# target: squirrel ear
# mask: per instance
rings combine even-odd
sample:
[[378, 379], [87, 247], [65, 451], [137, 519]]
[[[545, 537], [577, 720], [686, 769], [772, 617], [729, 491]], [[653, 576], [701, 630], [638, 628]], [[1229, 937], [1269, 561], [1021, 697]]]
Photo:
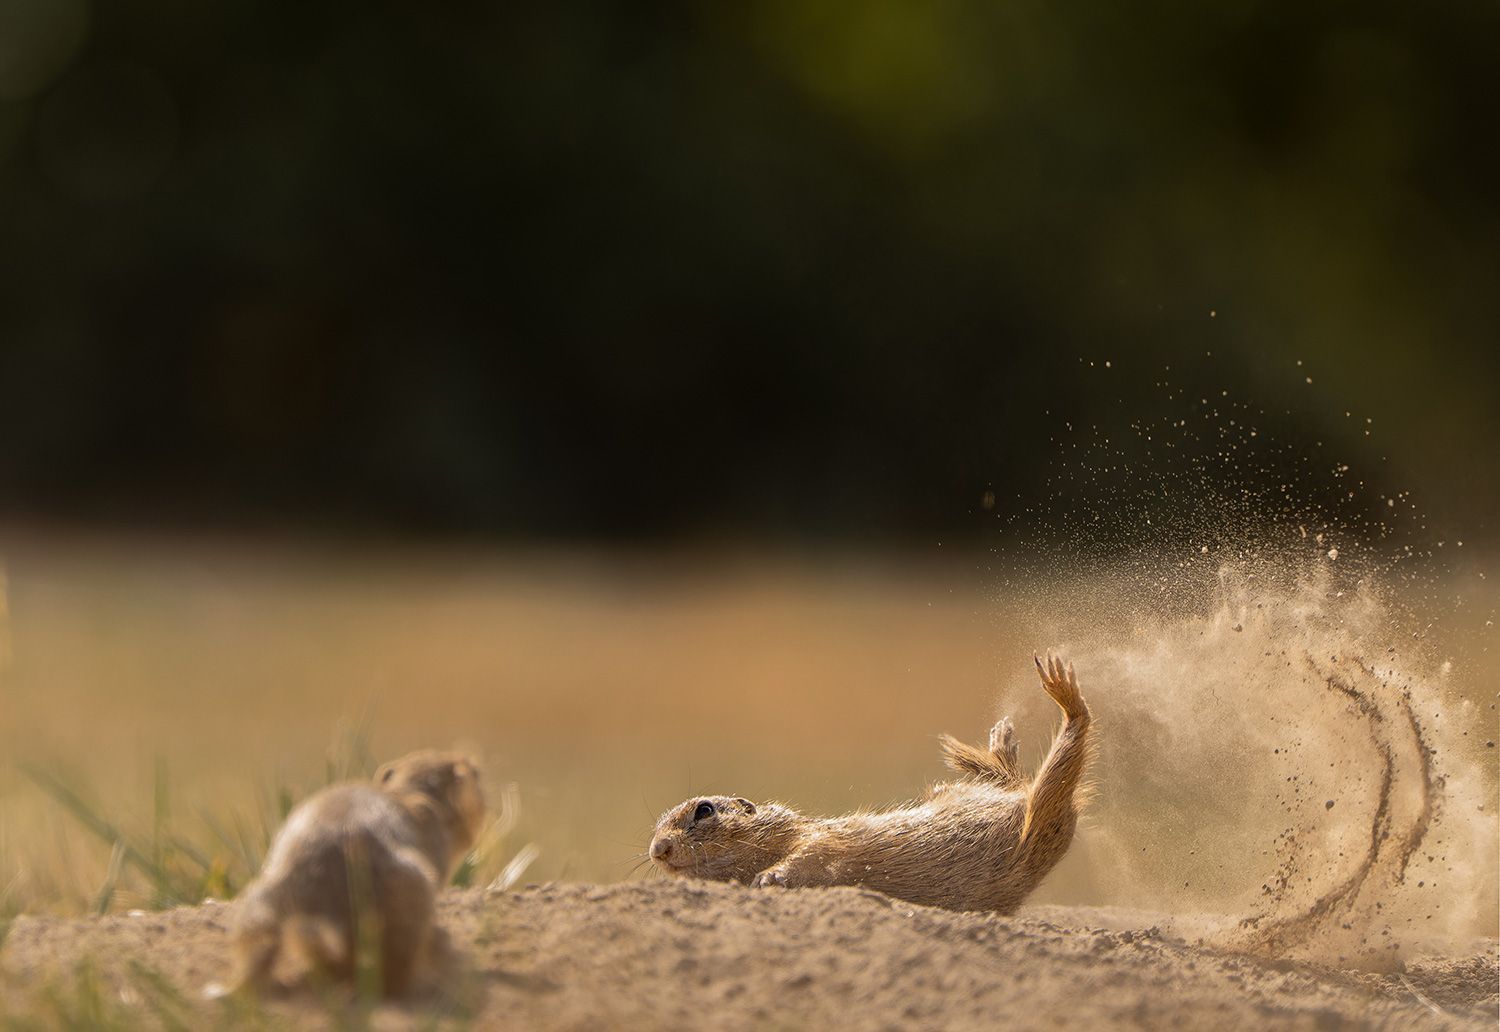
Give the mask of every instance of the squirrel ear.
[[740, 798], [735, 801], [741, 805], [748, 814], [755, 814], [757, 808], [749, 799]]
[[377, 770], [375, 777], [376, 783], [383, 784], [388, 783], [394, 774], [395, 770], [393, 764], [385, 764]]

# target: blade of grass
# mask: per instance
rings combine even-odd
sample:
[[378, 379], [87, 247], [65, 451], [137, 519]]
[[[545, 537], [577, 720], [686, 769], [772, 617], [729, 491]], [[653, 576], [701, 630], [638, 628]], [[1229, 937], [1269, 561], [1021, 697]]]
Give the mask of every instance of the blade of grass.
[[205, 872], [213, 869], [215, 865], [215, 860], [211, 859], [191, 842], [179, 835], [170, 835], [168, 840], [172, 848], [192, 862]]
[[200, 811], [199, 816], [205, 825], [219, 841], [246, 869], [248, 873], [253, 875], [259, 868], [260, 860], [258, 853], [251, 846], [246, 838], [242, 824], [236, 816], [236, 835], [232, 836], [218, 821], [205, 811]]
[[235, 893], [235, 882], [230, 876], [226, 864], [218, 854], [211, 858], [182, 836], [172, 835], [170, 841], [177, 853], [185, 857], [199, 868], [200, 876], [196, 882], [195, 897], [202, 900], [211, 897], [222, 899], [232, 898]]
[[158, 755], [155, 760], [153, 774], [153, 803], [152, 856], [154, 865], [159, 869], [165, 868], [167, 846], [164, 840], [165, 833], [170, 819], [170, 805], [167, 770], [164, 758]]
[[500, 807], [500, 816], [492, 827], [492, 833], [497, 840], [507, 837], [516, 826], [520, 818], [522, 802], [519, 783], [507, 782], [502, 788]]
[[488, 877], [494, 870], [503, 854], [505, 840], [518, 824], [521, 812], [521, 796], [518, 784], [511, 782], [502, 786], [498, 816], [487, 825], [478, 836], [474, 846], [464, 858], [455, 874], [452, 884], [460, 888], [472, 886], [480, 877]]
[[529, 843], [517, 852], [488, 887], [490, 891], [506, 891], [519, 881], [526, 871], [542, 852], [536, 843]]
[[165, 871], [156, 865], [138, 848], [129, 842], [127, 836], [111, 822], [100, 816], [72, 789], [45, 771], [26, 763], [17, 764], [20, 772], [71, 813], [83, 826], [113, 847], [118, 844], [122, 850], [123, 859], [145, 876], [158, 891], [164, 902], [181, 902]]
[[114, 845], [104, 881], [93, 903], [92, 910], [95, 916], [106, 914], [113, 899], [124, 862], [124, 844], [117, 840]]
[[177, 989], [159, 972], [136, 959], [131, 959], [129, 968], [135, 982], [145, 990], [143, 995], [163, 1029], [187, 1032], [198, 1026], [192, 1007]]

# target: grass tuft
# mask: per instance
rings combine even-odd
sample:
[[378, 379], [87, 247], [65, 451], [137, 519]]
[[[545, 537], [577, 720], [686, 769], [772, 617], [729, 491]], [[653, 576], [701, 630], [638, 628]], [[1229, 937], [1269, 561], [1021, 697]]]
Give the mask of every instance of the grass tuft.
[[[59, 775], [29, 763], [18, 764], [19, 771], [108, 851], [108, 861], [96, 888], [84, 889], [68, 908], [98, 916], [128, 905], [152, 910], [233, 897], [258, 871], [274, 834], [298, 800], [298, 794], [282, 783], [261, 794], [261, 804], [250, 813], [213, 814], [199, 810], [185, 825], [171, 806], [175, 794], [168, 766], [159, 760], [153, 768], [151, 809], [142, 829], [133, 828], [107, 815], [88, 790]], [[520, 789], [512, 783], [501, 786], [494, 819], [486, 826], [455, 872], [454, 886], [508, 887], [518, 881], [541, 853], [533, 842], [517, 849], [510, 843], [522, 813]], [[367, 718], [339, 724], [324, 772], [336, 781], [367, 777], [376, 766], [369, 747]], [[0, 889], [0, 938], [13, 914], [23, 909], [15, 888], [19, 875]]]
[[[197, 902], [192, 891], [185, 892], [176, 884], [172, 871], [152, 858], [150, 846], [144, 848], [87, 802], [81, 794], [50, 773], [27, 763], [20, 763], [18, 768], [24, 776], [59, 804], [85, 828], [120, 854], [121, 864], [128, 864], [145, 877], [155, 889], [158, 908], [182, 902]], [[113, 897], [113, 885], [109, 895]]]

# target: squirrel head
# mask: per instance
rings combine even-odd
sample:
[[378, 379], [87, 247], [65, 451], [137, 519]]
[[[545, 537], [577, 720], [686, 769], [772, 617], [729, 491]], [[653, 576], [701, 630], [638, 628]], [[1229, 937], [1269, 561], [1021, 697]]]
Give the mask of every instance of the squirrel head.
[[377, 787], [398, 799], [412, 801], [414, 796], [429, 801], [427, 805], [444, 826], [449, 838], [450, 861], [455, 864], [473, 844], [480, 831], [485, 809], [478, 765], [468, 756], [456, 753], [425, 750], [408, 754], [381, 766], [373, 777]]
[[666, 812], [657, 823], [649, 849], [650, 859], [668, 875], [747, 883], [758, 873], [781, 859], [795, 834], [796, 812], [775, 803], [758, 805], [747, 799], [727, 796], [694, 797]]

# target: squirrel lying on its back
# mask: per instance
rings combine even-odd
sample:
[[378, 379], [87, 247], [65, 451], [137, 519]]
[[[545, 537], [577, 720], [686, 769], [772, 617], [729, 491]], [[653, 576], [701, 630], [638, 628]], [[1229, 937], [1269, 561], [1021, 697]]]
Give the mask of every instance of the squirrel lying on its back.
[[883, 812], [813, 819], [777, 803], [757, 805], [744, 798], [717, 796], [692, 799], [665, 813], [657, 824], [648, 854], [667, 874], [766, 886], [861, 885], [910, 902], [961, 910], [1013, 911], [1062, 857], [1071, 842], [1077, 815], [1076, 793], [1087, 760], [1091, 717], [1071, 666], [1049, 655], [1046, 663], [1035, 660], [1045, 690], [1064, 712], [1065, 722], [1035, 778], [1027, 779], [1019, 766], [1011, 722], [1004, 718], [992, 729], [988, 750], [943, 737], [946, 762], [962, 778], [936, 786], [921, 800]]

